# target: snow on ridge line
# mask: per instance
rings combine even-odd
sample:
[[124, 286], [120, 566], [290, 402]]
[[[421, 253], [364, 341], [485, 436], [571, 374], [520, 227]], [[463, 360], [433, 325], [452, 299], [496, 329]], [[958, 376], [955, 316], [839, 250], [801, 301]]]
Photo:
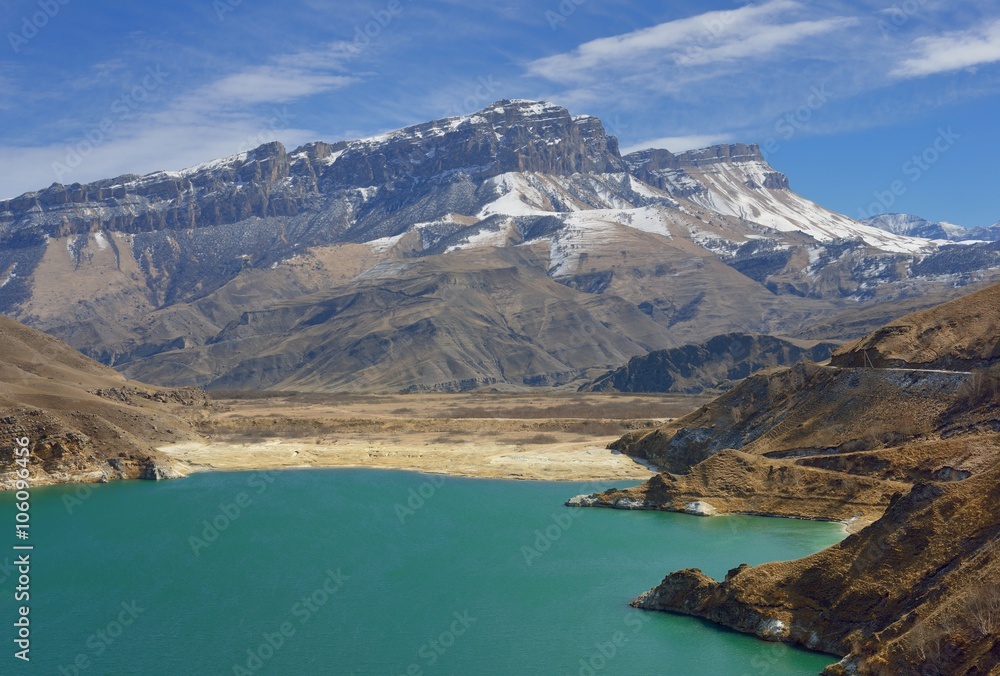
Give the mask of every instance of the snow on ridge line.
[[[724, 162], [690, 168], [696, 179], [708, 189], [708, 194], [694, 194], [688, 199], [716, 212], [749, 220], [782, 232], [799, 231], [820, 242], [836, 239], [860, 239], [870, 246], [892, 253], [919, 253], [934, 248], [934, 244], [928, 239], [893, 234], [861, 223], [844, 215], [832, 211], [790, 190], [774, 190], [763, 187], [766, 175], [775, 171], [765, 162], [728, 163]], [[749, 188], [748, 182], [758, 187]]]

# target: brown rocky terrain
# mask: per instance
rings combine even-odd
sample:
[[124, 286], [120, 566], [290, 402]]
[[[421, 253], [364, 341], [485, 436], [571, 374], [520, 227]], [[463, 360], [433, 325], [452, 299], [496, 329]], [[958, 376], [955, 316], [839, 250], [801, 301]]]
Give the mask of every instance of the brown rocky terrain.
[[832, 363], [837, 366], [860, 366], [893, 367], [923, 369], [969, 370], [991, 365], [1000, 357], [1000, 286], [994, 285], [939, 306], [910, 314], [845, 347], [834, 355]]
[[699, 394], [707, 390], [726, 389], [751, 374], [771, 367], [792, 365], [803, 361], [820, 362], [827, 360], [840, 343], [826, 341], [807, 341], [755, 334], [732, 333], [716, 336], [703, 343], [652, 352], [644, 356], [633, 358], [624, 366], [609, 372], [581, 387], [581, 391], [655, 392], [670, 392]]
[[631, 432], [612, 446], [670, 470], [635, 488], [573, 498], [577, 504], [634, 509], [662, 509], [703, 514], [750, 513], [848, 521], [854, 533], [838, 545], [805, 559], [734, 569], [720, 582], [692, 569], [673, 573], [633, 603], [638, 607], [694, 615], [770, 640], [789, 642], [844, 657], [829, 674], [991, 674], [1000, 671], [1000, 563], [996, 549], [1000, 536], [1000, 451], [1000, 367], [990, 355], [1000, 336], [1000, 287], [992, 287], [930, 310], [911, 314], [841, 350], [839, 363], [852, 364], [866, 349], [879, 368], [803, 365], [755, 375], [703, 408], [657, 429]]
[[157, 444], [194, 438], [198, 435], [180, 411], [208, 405], [202, 393], [194, 390], [160, 390], [129, 381], [115, 371], [83, 356], [61, 341], [0, 316], [0, 491], [14, 486], [14, 440], [25, 436], [31, 441], [31, 486], [68, 482], [105, 481], [118, 478], [160, 479], [178, 475], [175, 461], [155, 450]]

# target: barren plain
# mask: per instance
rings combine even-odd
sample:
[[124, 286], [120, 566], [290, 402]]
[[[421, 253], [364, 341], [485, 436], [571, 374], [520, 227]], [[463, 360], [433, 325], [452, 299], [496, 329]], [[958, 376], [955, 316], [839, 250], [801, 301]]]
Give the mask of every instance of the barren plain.
[[260, 393], [217, 393], [210, 411], [202, 411], [195, 425], [205, 437], [159, 448], [181, 465], [180, 471], [288, 469], [302, 467], [358, 467], [411, 470], [474, 477], [577, 481], [649, 478], [654, 472], [628, 456], [605, 447], [626, 432], [652, 428], [691, 411], [706, 402], [707, 398], [676, 395], [592, 394], [411, 394], [359, 395]]

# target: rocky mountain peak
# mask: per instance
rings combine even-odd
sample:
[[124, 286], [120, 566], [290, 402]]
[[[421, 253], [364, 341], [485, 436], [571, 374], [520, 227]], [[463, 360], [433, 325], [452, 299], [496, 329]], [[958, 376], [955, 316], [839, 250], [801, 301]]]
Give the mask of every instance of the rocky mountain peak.
[[987, 241], [991, 242], [1000, 240], [1000, 228], [996, 225], [988, 227], [975, 227], [969, 228], [946, 222], [933, 222], [916, 215], [895, 213], [877, 215], [863, 221], [866, 225], [896, 234], [915, 237], [921, 237], [934, 240], [942, 240], [958, 242], [969, 241]]
[[721, 162], [735, 163], [740, 162], [752, 162], [767, 163], [757, 144], [739, 144], [719, 144], [700, 149], [690, 150], [677, 155], [679, 166], [703, 166]]
[[694, 196], [707, 194], [708, 188], [697, 176], [702, 173], [710, 172], [720, 164], [736, 169], [746, 169], [744, 183], [751, 189], [767, 188], [773, 190], [786, 190], [790, 187], [786, 175], [773, 169], [766, 161], [757, 144], [720, 144], [676, 154], [664, 149], [650, 149], [633, 152], [623, 158], [632, 173], [641, 180], [669, 193], [675, 197], [689, 198]]
[[535, 172], [560, 175], [588, 172], [606, 173], [627, 171], [618, 151], [617, 139], [607, 135], [599, 119], [591, 117], [573, 117], [565, 108], [550, 103], [520, 100], [500, 100], [476, 113], [429, 122], [370, 138], [351, 142], [323, 178], [329, 186], [340, 188], [361, 188], [384, 184], [412, 184], [461, 172], [478, 181], [509, 172]]

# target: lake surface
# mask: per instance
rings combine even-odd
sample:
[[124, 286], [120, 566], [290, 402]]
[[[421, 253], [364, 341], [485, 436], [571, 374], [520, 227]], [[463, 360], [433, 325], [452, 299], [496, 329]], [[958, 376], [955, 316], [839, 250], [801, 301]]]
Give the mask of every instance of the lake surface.
[[[13, 659], [14, 578], [1, 569], [3, 645], [0, 674], [190, 674], [581, 675], [753, 675], [815, 674], [836, 659], [759, 641], [694, 619], [630, 609], [627, 602], [678, 568], [699, 567], [718, 579], [735, 565], [801, 557], [838, 541], [844, 534], [836, 524], [748, 517], [699, 518], [676, 514], [565, 508], [561, 503], [575, 494], [597, 490], [598, 485], [443, 478], [405, 472], [366, 470], [307, 470], [263, 473], [211, 473], [169, 482], [133, 482], [35, 489], [32, 495], [31, 665]], [[8, 534], [0, 562], [11, 557], [14, 495], [0, 494], [0, 517]]]

